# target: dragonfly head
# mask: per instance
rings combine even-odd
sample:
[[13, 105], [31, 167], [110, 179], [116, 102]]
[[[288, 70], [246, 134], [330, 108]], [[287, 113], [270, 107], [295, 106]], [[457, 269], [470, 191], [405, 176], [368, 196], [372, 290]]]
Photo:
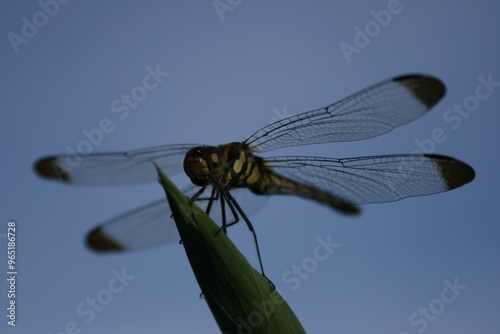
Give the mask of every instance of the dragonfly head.
[[212, 146], [198, 146], [200, 147], [195, 147], [188, 151], [184, 160], [184, 171], [191, 180], [193, 184], [200, 186], [204, 186], [224, 176], [226, 166], [223, 154], [219, 148]]

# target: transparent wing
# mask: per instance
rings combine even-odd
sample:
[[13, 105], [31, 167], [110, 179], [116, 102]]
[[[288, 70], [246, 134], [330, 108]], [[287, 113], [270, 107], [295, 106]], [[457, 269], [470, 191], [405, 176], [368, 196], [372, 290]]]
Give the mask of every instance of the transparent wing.
[[178, 242], [180, 239], [174, 222], [171, 217], [171, 211], [165, 198], [116, 217], [96, 227], [87, 235], [86, 242], [87, 246], [96, 251], [102, 252], [109, 251], [121, 251], [148, 248], [158, 246], [167, 243]]
[[407, 123], [423, 115], [439, 101], [445, 95], [445, 85], [436, 78], [420, 75], [406, 75], [381, 82], [354, 94], [340, 101], [323, 108], [296, 115], [273, 123], [259, 130], [244, 142], [255, 152], [262, 152], [290, 146], [361, 140], [381, 135], [397, 127]]
[[[99, 252], [122, 251], [130, 251], [149, 248], [166, 244], [179, 242], [180, 238], [176, 228], [175, 223], [171, 216], [171, 211], [166, 198], [146, 205], [120, 215], [101, 224], [95, 228], [87, 235], [86, 244], [92, 249]], [[235, 189], [230, 192], [244, 209], [247, 215], [251, 215], [264, 206], [269, 196], [254, 196], [248, 189]], [[213, 203], [210, 215], [214, 221], [221, 222], [221, 208], [219, 200]], [[208, 189], [199, 197], [206, 200], [200, 200], [196, 202], [204, 211], [209, 203], [206, 199], [210, 198], [211, 189]], [[199, 187], [192, 185], [188, 185], [182, 192], [190, 197], [194, 195]], [[232, 219], [230, 212], [226, 207], [226, 212], [228, 219]], [[248, 198], [251, 194], [253, 198], [250, 201]]]
[[390, 202], [409, 197], [433, 194], [457, 188], [471, 181], [475, 175], [473, 169], [465, 163], [449, 157], [437, 155], [387, 155], [379, 156], [339, 159], [312, 157], [277, 157], [265, 160], [267, 165], [273, 168], [275, 172], [304, 184], [321, 189], [331, 194], [339, 197], [352, 204], [361, 204]]
[[63, 155], [46, 157], [36, 162], [35, 167], [36, 172], [42, 177], [55, 179], [72, 184], [91, 185], [122, 184], [126, 185], [157, 181], [157, 173], [152, 163], [153, 161], [168, 175], [173, 175], [182, 171], [183, 159], [188, 150], [197, 145], [187, 144], [181, 145], [167, 145], [121, 153], [100, 153], [85, 155]]

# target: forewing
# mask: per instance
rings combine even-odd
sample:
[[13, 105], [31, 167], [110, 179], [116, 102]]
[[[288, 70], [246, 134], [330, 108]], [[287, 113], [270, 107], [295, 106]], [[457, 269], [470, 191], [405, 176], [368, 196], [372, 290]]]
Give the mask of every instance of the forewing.
[[362, 140], [380, 135], [409, 122], [423, 115], [437, 103], [445, 94], [445, 85], [439, 80], [430, 76], [418, 75], [407, 75], [390, 79], [374, 85], [326, 107], [293, 116], [273, 123], [259, 130], [244, 142], [255, 152], [262, 152], [290, 146]]
[[55, 179], [67, 183], [84, 185], [135, 184], [157, 181], [157, 173], [152, 163], [154, 161], [168, 176], [182, 172], [183, 159], [188, 150], [197, 145], [189, 144], [183, 145], [167, 145], [121, 153], [99, 153], [84, 155], [63, 155], [46, 157], [36, 162], [35, 167], [36, 171], [41, 177]]
[[361, 204], [391, 202], [410, 197], [426, 195], [447, 191], [461, 186], [471, 181], [475, 176], [474, 171], [470, 166], [458, 160], [440, 155], [387, 155], [379, 156], [339, 159], [312, 157], [277, 157], [265, 160], [267, 165], [271, 167], [277, 173], [310, 186], [316, 187], [342, 198], [353, 205]]

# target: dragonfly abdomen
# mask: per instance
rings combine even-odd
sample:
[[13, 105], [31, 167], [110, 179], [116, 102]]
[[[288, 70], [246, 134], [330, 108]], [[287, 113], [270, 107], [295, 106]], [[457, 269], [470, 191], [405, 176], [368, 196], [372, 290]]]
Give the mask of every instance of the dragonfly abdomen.
[[360, 212], [359, 208], [344, 200], [340, 197], [325, 191], [319, 188], [298, 182], [276, 173], [270, 168], [264, 165], [257, 167], [260, 175], [260, 181], [248, 185], [249, 189], [256, 194], [261, 195], [272, 195], [276, 194], [289, 195], [293, 195], [312, 200], [327, 205], [336, 210], [348, 214], [356, 214]]

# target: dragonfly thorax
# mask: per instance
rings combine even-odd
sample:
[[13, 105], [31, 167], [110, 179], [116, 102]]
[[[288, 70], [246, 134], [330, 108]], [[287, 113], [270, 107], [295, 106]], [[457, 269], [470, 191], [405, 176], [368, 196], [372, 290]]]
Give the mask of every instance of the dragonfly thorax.
[[198, 146], [189, 150], [184, 159], [184, 171], [190, 179], [192, 183], [198, 186], [204, 186], [213, 182], [221, 180], [225, 174], [226, 166], [225, 160], [223, 154], [219, 148], [212, 146]]

